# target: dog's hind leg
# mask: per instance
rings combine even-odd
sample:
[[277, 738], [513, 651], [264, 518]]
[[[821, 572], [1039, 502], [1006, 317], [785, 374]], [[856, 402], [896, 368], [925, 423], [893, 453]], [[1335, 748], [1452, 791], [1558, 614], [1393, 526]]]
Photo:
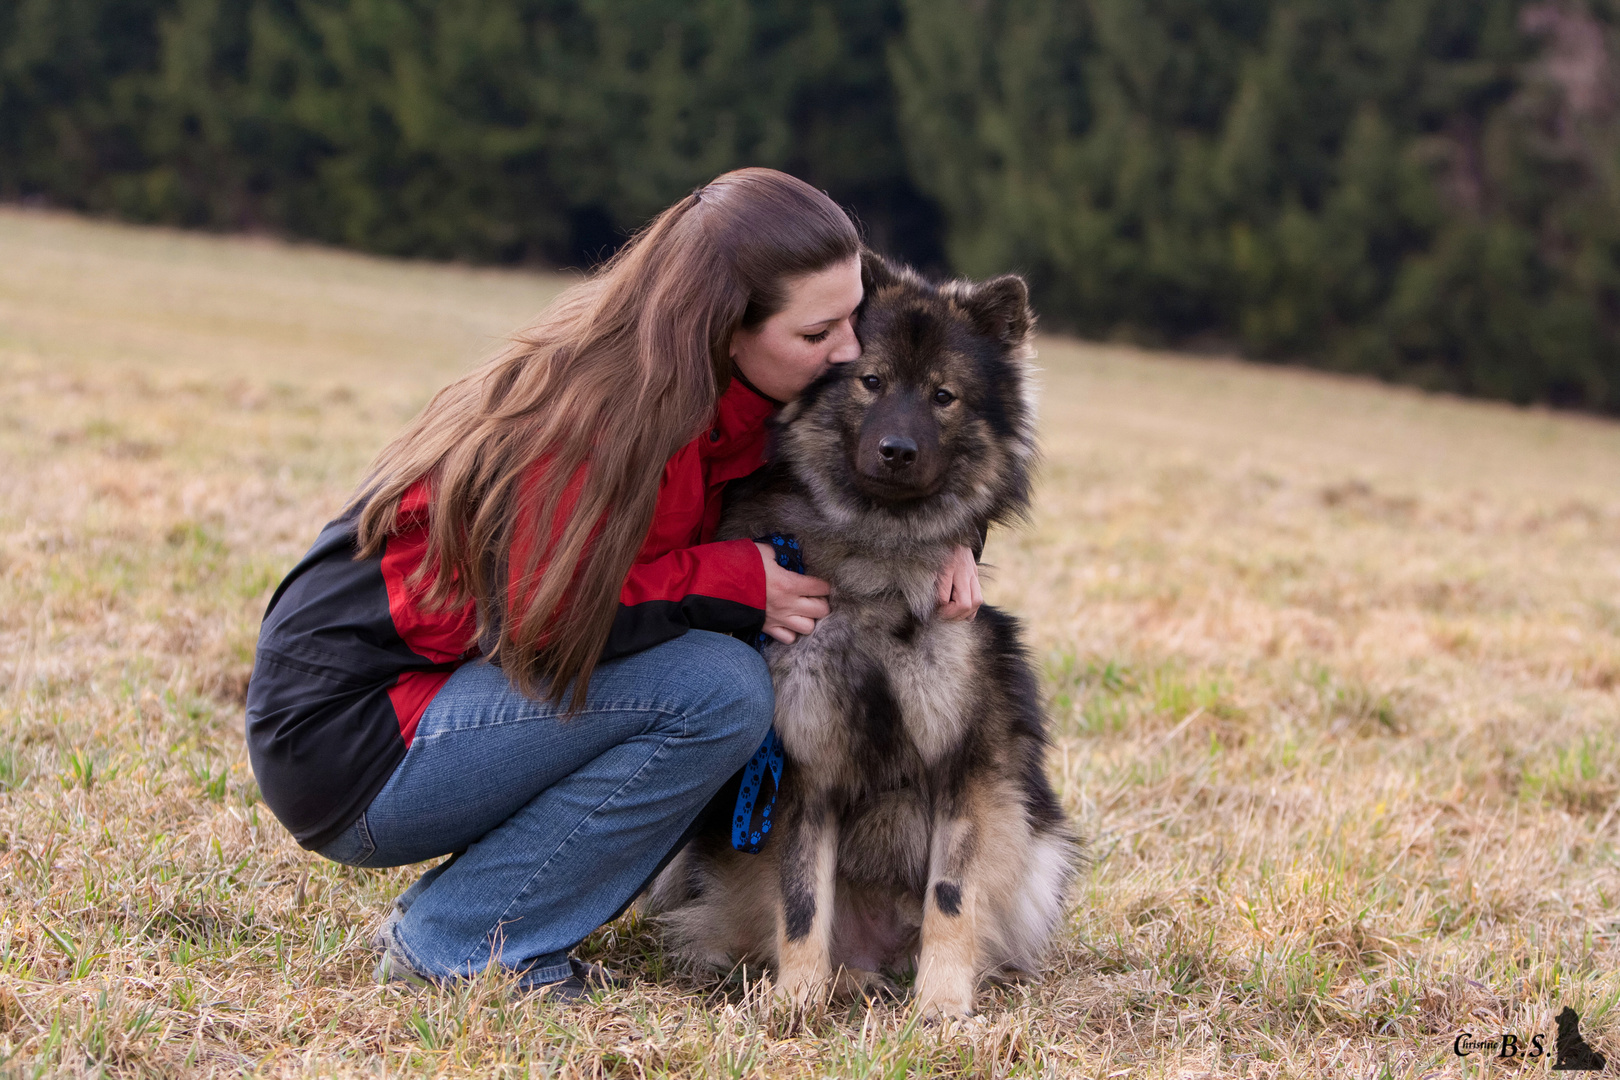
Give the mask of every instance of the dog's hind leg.
[[837, 822], [831, 809], [819, 803], [799, 807], [780, 836], [780, 898], [777, 940], [778, 969], [776, 992], [797, 1006], [826, 995], [832, 990], [831, 943], [836, 884]]

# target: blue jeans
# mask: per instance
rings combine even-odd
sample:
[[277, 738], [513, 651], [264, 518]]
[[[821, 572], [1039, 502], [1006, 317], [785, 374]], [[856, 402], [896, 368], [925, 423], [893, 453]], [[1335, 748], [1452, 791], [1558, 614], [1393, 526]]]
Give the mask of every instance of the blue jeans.
[[399, 866], [457, 852], [454, 858], [429, 870], [395, 903], [404, 911], [392, 934], [410, 967], [436, 980], [470, 976], [495, 963], [519, 975], [525, 988], [567, 978], [569, 949], [624, 909], [666, 858], [710, 798], [759, 746], [772, 720], [773, 692], [765, 662], [748, 644], [717, 633], [691, 631], [657, 647], [597, 666], [583, 710], [569, 718], [556, 706], [522, 696], [499, 669], [483, 661], [456, 670], [425, 711], [405, 758], [359, 820], [319, 853], [339, 863], [365, 867]]

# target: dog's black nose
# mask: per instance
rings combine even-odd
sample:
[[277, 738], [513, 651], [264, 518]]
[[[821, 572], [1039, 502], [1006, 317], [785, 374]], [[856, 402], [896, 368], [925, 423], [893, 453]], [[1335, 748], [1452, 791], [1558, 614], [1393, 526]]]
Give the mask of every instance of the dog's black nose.
[[884, 463], [892, 469], [901, 469], [911, 466], [916, 462], [918, 455], [916, 442], [912, 438], [901, 436], [886, 436], [879, 443], [879, 453]]

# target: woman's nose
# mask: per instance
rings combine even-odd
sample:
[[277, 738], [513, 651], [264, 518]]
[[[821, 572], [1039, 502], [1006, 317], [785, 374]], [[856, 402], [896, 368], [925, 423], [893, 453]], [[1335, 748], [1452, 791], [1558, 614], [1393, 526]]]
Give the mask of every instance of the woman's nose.
[[829, 362], [836, 364], [851, 362], [859, 358], [862, 350], [853, 328], [853, 318], [841, 324], [837, 334], [835, 346], [829, 354]]

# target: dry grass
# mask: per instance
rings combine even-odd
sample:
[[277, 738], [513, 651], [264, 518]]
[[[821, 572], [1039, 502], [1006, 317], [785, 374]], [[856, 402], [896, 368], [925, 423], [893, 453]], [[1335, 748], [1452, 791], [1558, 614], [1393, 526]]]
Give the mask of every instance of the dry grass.
[[1620, 871], [1620, 428], [1603, 422], [1438, 399], [1323, 376], [1045, 341], [1047, 462], [1033, 530], [991, 537], [992, 597], [1024, 615], [1048, 668], [1063, 795], [1097, 853], [1047, 978], [991, 997], [978, 1024], [922, 1029], [888, 1006], [791, 1019], [761, 1006], [742, 984], [700, 985], [667, 970], [653, 934], [630, 921], [600, 931], [583, 950], [633, 975], [634, 988], [569, 1009], [507, 1001], [495, 983], [421, 996], [370, 984], [366, 934], [409, 871], [353, 872], [300, 852], [262, 808], [242, 751], [240, 700], [259, 614], [269, 591], [341, 500], [371, 452], [442, 382], [548, 300], [559, 278], [390, 263], [258, 242], [176, 235], [0, 210], [0, 1072], [35, 1075], [450, 1073], [467, 1075], [1470, 1076], [1548, 1068], [1453, 1055], [1456, 1034], [1551, 1033], [1553, 1013], [1574, 1005], [1589, 1039], [1620, 1059]]

